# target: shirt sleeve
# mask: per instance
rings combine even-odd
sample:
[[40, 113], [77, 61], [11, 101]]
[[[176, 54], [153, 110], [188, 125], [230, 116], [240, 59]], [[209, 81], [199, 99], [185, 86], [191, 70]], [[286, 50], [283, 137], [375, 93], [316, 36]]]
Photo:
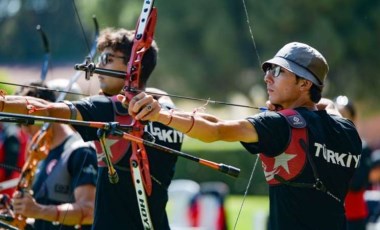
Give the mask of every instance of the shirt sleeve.
[[[113, 121], [114, 119], [114, 110], [110, 99], [102, 95], [97, 95], [99, 96], [94, 96], [86, 98], [82, 100], [73, 102], [73, 103], [80, 113], [84, 121], [108, 122]], [[98, 139], [97, 132], [98, 128], [93, 128], [86, 126], [73, 126], [78, 132], [82, 137], [84, 141], [90, 141]]]
[[255, 128], [258, 135], [258, 142], [254, 143], [247, 143], [241, 142], [244, 147], [251, 153], [255, 154], [258, 153], [262, 153], [270, 157], [276, 156], [282, 153], [286, 148], [289, 142], [290, 136], [290, 128], [285, 118], [281, 115], [277, 113], [273, 112], [264, 112], [251, 117], [248, 117], [247, 120], [252, 123]]
[[72, 186], [74, 189], [79, 186], [88, 184], [96, 186], [97, 174], [97, 163], [96, 154], [94, 149], [89, 147], [81, 147], [72, 152], [69, 159], [69, 164], [68, 169], [70, 174], [72, 178]]

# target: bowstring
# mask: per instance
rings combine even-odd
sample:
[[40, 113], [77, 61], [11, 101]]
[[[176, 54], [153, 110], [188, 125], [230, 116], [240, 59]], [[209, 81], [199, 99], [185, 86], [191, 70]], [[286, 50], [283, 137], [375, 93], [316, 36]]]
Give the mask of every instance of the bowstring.
[[[247, 7], [246, 2], [247, 1], [243, 0], [242, 1], [243, 8], [245, 13], [246, 21], [248, 28], [250, 36], [253, 46], [255, 54], [256, 54], [260, 70], [262, 64], [261, 60], [257, 47], [255, 39], [253, 33], [252, 26], [250, 20], [248, 11]], [[243, 208], [246, 198], [248, 194], [248, 191], [252, 182], [254, 173], [256, 169], [259, 159], [258, 154], [253, 165], [248, 183], [246, 187], [241, 205], [239, 209], [238, 215], [235, 221], [234, 227], [233, 229], [235, 230], [237, 226], [239, 218]]]
[[258, 60], [259, 67], [261, 70], [261, 64], [262, 64], [261, 60], [257, 47], [255, 39], [253, 33], [252, 26], [250, 20], [248, 11], [247, 6], [245, 0], [242, 0], [242, 2], [245, 14], [246, 20], [246, 21], [250, 35], [251, 40], [253, 45], [254, 50]]
[[248, 192], [249, 189], [253, 179], [254, 172], [258, 162], [259, 157], [256, 154], [256, 158], [253, 165], [252, 171], [249, 178], [247, 186], [245, 190], [242, 202], [240, 206], [236, 221], [235, 221], [233, 229], [235, 230], [237, 226], [238, 222], [238, 220], [242, 211], [244, 205]]
[[[72, 0], [72, 3], [74, 11], [79, 23], [83, 37], [83, 38], [85, 41], [86, 46], [89, 53], [88, 55], [89, 55], [91, 59], [92, 61], [94, 54], [95, 56], [95, 52], [92, 53], [93, 50], [91, 49], [88, 41], [86, 38], [86, 37], [82, 22], [79, 15], [75, 2], [75, 0]], [[86, 152], [86, 154], [82, 163], [80, 172], [78, 177], [74, 184], [73, 188], [75, 188], [79, 181], [80, 177], [83, 172], [83, 170], [86, 160], [88, 156], [88, 152]], [[68, 205], [66, 209], [63, 214], [64, 214], [63, 221], [61, 222], [64, 222], [68, 213], [69, 205]], [[60, 230], [65, 226], [64, 223], [59, 223], [60, 226], [59, 229]], [[77, 228], [77, 226], [79, 226], [79, 230], [80, 228], [81, 230], [83, 223], [80, 223], [74, 227]], [[81, 214], [84, 215], [83, 211], [83, 207], [81, 207]], [[73, 192], [71, 195], [75, 201], [75, 197]], [[84, 219], [84, 218], [82, 215], [81, 218], [82, 222]], [[95, 22], [96, 26], [97, 28], [97, 22]], [[63, 93], [65, 92], [60, 92]]]
[[75, 3], [75, 0], [72, 0], [72, 2], [73, 8], [81, 30], [82, 36], [85, 42], [85, 44], [89, 53], [90, 58], [93, 59], [93, 57], [92, 57], [90, 52], [91, 50], [88, 40], [87, 41], [86, 36], [83, 25], [78, 12], [77, 7]]

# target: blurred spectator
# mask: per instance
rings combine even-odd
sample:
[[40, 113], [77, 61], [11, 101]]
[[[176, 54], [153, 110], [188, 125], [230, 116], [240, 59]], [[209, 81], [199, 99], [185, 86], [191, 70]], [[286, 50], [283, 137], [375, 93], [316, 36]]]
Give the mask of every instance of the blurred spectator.
[[379, 149], [372, 152], [371, 157], [372, 162], [371, 169], [369, 175], [369, 181], [372, 185], [372, 190], [366, 192], [365, 197], [369, 210], [369, 215], [368, 219], [367, 230], [375, 230], [380, 229], [380, 224], [379, 220], [380, 214], [380, 191], [379, 187], [380, 183], [380, 149]]
[[371, 169], [369, 175], [369, 179], [370, 183], [371, 183], [376, 186], [380, 184], [380, 149], [374, 150], [371, 156], [372, 162]]
[[[27, 135], [14, 123], [6, 123], [0, 122], [0, 194], [6, 194], [10, 196], [13, 194], [15, 186], [7, 189], [7, 187], [12, 186], [14, 183], [8, 183], [11, 179], [18, 178], [20, 175], [21, 168], [25, 161], [25, 151], [28, 139]], [[15, 88], [7, 84], [0, 84], [2, 90], [1, 94], [14, 94]], [[9, 80], [4, 73], [0, 72], [0, 82], [9, 82]]]
[[11, 123], [0, 123], [0, 194], [6, 194], [11, 196], [15, 190], [15, 186], [7, 188], [6, 182], [12, 179], [19, 178], [21, 169], [25, 161], [25, 151], [28, 138], [26, 134], [16, 125]]
[[[345, 200], [345, 206], [347, 221], [347, 229], [352, 230], [365, 230], [369, 213], [368, 207], [365, 201], [364, 197], [364, 193], [368, 188], [370, 184], [369, 181], [369, 174], [371, 166], [371, 153], [372, 151], [364, 140], [362, 140], [363, 145], [362, 152], [358, 168], [356, 170], [352, 178], [348, 193]], [[357, 118], [357, 112], [355, 107], [353, 103], [345, 96], [339, 96], [334, 100], [342, 116], [350, 120], [355, 123]]]
[[168, 189], [168, 194], [169, 200], [167, 205], [170, 211], [168, 217], [171, 229], [191, 229], [194, 225], [194, 218], [193, 214], [191, 210], [192, 206], [192, 200], [199, 194], [200, 190], [200, 185], [196, 182], [192, 180], [184, 179], [177, 179], [172, 181]]
[[227, 220], [225, 206], [225, 199], [229, 192], [229, 188], [224, 182], [216, 181], [210, 182], [204, 182], [200, 184], [200, 190], [198, 194], [193, 198], [191, 206], [191, 213], [193, 225], [191, 226], [199, 227], [200, 229], [215, 230], [227, 230]]

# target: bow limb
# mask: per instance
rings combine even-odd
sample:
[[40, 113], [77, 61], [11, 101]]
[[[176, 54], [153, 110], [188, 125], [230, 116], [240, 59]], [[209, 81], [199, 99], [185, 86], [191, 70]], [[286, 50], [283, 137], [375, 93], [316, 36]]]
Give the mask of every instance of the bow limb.
[[154, 32], [157, 19], [157, 12], [156, 8], [153, 8], [153, 1], [144, 1], [143, 7], [137, 26], [134, 39], [133, 44], [131, 51], [131, 55], [128, 63], [126, 75], [125, 80], [125, 85], [124, 89], [126, 93], [125, 92], [125, 96], [129, 99], [133, 99], [131, 98], [135, 95], [131, 89], [140, 89], [144, 87], [143, 83], [140, 81], [140, 77], [142, 66], [142, 60], [144, 55], [146, 51], [150, 48], [153, 41]]
[[[145, 52], [150, 48], [153, 41], [153, 37], [157, 18], [157, 13], [156, 8], [153, 7], [154, 3], [154, 0], [147, 1], [144, 1], [140, 16], [136, 26], [134, 38], [129, 61], [127, 67], [124, 86], [125, 96], [130, 101], [135, 94], [130, 89], [132, 88], [141, 89], [145, 87], [145, 82], [141, 81], [142, 62]], [[130, 159], [130, 166], [132, 174], [132, 178], [134, 183], [140, 216], [144, 227], [144, 229], [154, 229], [153, 223], [150, 216], [150, 213], [146, 195], [150, 196], [152, 192], [152, 183], [149, 166], [149, 162], [145, 147], [143, 144], [136, 142], [131, 142], [132, 152]], [[144, 124], [139, 121], [133, 120], [131, 124], [133, 128], [131, 134], [133, 137], [142, 138], [144, 134]]]
[[45, 33], [40, 25], [37, 25], [36, 29], [40, 34], [43, 42], [44, 50], [45, 51], [43, 64], [42, 66], [40, 78], [42, 82], [44, 82], [46, 78], [49, 66], [50, 58], [50, 51], [49, 42], [47, 37]]
[[[126, 98], [130, 100], [135, 94], [131, 92], [131, 88], [141, 89], [141, 88], [145, 87], [145, 82], [143, 83], [140, 78], [142, 67], [142, 62], [145, 52], [150, 48], [153, 41], [154, 32], [157, 19], [157, 10], [153, 6], [155, 1], [144, 1], [144, 2], [136, 28], [130, 58], [128, 62], [124, 89]], [[141, 177], [138, 175], [142, 171], [142, 177], [145, 190], [148, 195], [151, 195], [152, 189], [152, 183], [150, 175], [149, 163], [147, 154], [144, 145], [132, 141], [132, 154], [130, 160], [132, 174], [135, 182], [137, 177]], [[131, 125], [136, 128], [131, 133], [131, 135], [142, 138], [144, 131], [144, 124], [139, 121], [134, 120]]]

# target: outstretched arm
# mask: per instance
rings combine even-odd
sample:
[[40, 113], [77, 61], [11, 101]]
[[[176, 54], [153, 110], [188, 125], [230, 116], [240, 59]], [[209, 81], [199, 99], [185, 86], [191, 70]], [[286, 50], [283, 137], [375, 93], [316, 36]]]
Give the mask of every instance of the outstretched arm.
[[[25, 96], [18, 96], [9, 95], [5, 96], [0, 96], [0, 112], [4, 112], [21, 114], [25, 114], [39, 116], [45, 116], [58, 118], [69, 119], [71, 114], [70, 108], [64, 103], [57, 103], [49, 102], [45, 100], [33, 97]], [[76, 120], [83, 120], [79, 112], [77, 112]]]
[[161, 109], [160, 104], [152, 96], [145, 93], [140, 93], [133, 98], [129, 103], [129, 109], [130, 115], [134, 117], [137, 120], [143, 120], [156, 121], [180, 131], [189, 136], [205, 142], [212, 142], [220, 140], [232, 142], [236, 141], [249, 142], [258, 142], [258, 136], [256, 131], [252, 124], [247, 120], [243, 119], [237, 120], [223, 120], [213, 115], [204, 113], [191, 113], [174, 110], [169, 111]]

